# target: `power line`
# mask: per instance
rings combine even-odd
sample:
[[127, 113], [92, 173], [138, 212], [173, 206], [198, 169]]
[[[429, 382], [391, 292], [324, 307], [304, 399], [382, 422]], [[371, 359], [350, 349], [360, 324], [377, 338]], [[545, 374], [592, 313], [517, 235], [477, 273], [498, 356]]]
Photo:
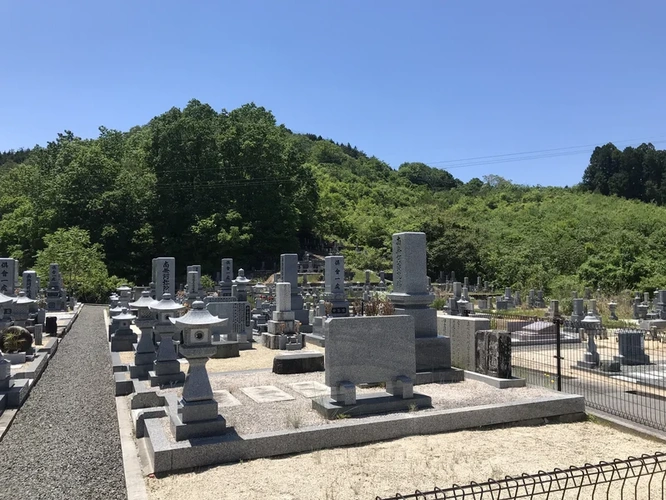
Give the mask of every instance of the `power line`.
[[[589, 149], [595, 147], [599, 146], [599, 144], [589, 144], [591, 145], [574, 146], [522, 152], [492, 155], [459, 159], [455, 160], [444, 160], [425, 162], [430, 165], [441, 165], [443, 169], [462, 168], [466, 168], [472, 166], [480, 166], [494, 164], [554, 157], [575, 155], [589, 153]], [[651, 138], [640, 141], [641, 143], [650, 142], [654, 144], [662, 143], [666, 142], [666, 138], [662, 136], [656, 136]], [[638, 138], [633, 140], [616, 141], [612, 144], [618, 144], [638, 142]], [[649, 139], [660, 139], [655, 141]]]

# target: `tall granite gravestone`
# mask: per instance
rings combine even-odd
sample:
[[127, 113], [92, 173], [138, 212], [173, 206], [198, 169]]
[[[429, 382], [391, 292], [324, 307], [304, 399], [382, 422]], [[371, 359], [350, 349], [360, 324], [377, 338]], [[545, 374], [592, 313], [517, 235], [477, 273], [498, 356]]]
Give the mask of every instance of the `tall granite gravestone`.
[[23, 289], [28, 297], [34, 300], [38, 299], [39, 289], [37, 279], [37, 273], [32, 270], [28, 270], [23, 272]]
[[300, 292], [298, 280], [298, 254], [282, 254], [280, 260], [280, 267], [281, 281], [290, 283], [291, 287], [291, 309], [294, 313], [295, 319], [301, 323], [301, 327], [305, 326], [304, 331], [312, 331], [308, 328], [309, 322], [309, 315], [308, 311], [304, 309], [304, 302]]
[[225, 258], [221, 260], [221, 273], [220, 290], [221, 288], [220, 296], [225, 297], [232, 297], [233, 275], [233, 259], [229, 258]]
[[49, 282], [46, 291], [47, 311], [61, 311], [65, 309], [65, 301], [64, 290], [62, 290], [62, 279], [60, 273], [59, 266], [56, 262], [49, 265]]
[[437, 336], [437, 311], [429, 306], [435, 298], [428, 290], [426, 268], [426, 234], [421, 232], [404, 232], [393, 234], [393, 292], [388, 296], [394, 305], [396, 315], [408, 315], [414, 317], [415, 333], [416, 384], [429, 383], [440, 381], [459, 381], [463, 379], [464, 371], [451, 369], [451, 354], [450, 337]]
[[475, 371], [489, 376], [506, 379], [511, 379], [511, 334], [507, 331], [482, 330], [475, 332], [476, 348]]
[[345, 273], [344, 260], [344, 256], [327, 256], [325, 259], [325, 288], [324, 292], [325, 300], [331, 303], [331, 317], [349, 317], [349, 305], [346, 299], [345, 285], [345, 281], [344, 277]]
[[15, 296], [17, 264], [15, 259], [11, 258], [0, 258], [0, 293], [9, 296]]
[[193, 266], [188, 266], [187, 279], [187, 296], [190, 301], [198, 299], [200, 296], [200, 276], [197, 270], [189, 269]]
[[175, 258], [171, 257], [160, 257], [153, 259], [154, 271], [155, 293], [155, 299], [158, 301], [162, 300], [163, 296], [168, 293], [170, 297], [175, 297]]
[[585, 316], [584, 311], [584, 299], [580, 298], [573, 298], [573, 309], [571, 317], [571, 322], [575, 325], [579, 325], [582, 320], [583, 320]]

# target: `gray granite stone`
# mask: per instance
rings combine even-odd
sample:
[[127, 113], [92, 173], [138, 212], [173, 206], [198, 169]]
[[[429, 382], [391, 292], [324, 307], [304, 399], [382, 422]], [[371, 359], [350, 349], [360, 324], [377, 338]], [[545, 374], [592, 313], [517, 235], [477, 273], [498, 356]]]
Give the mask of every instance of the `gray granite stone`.
[[291, 374], [313, 372], [325, 370], [324, 353], [311, 351], [300, 351], [296, 352], [290, 352], [280, 353], [275, 356], [273, 362], [273, 372], [277, 374]]
[[129, 372], [118, 372], [114, 374], [115, 388], [115, 393], [116, 397], [128, 395], [132, 393], [134, 388], [133, 382], [130, 376]]
[[451, 365], [464, 370], [475, 371], [475, 360], [476, 356], [475, 337], [475, 333], [480, 330], [486, 330], [490, 329], [490, 320], [486, 318], [474, 317], [453, 316], [440, 314], [437, 318], [437, 331], [439, 335], [449, 337], [451, 345]]
[[271, 432], [241, 437], [230, 428], [223, 436], [217, 437], [176, 442], [170, 440], [164, 430], [163, 419], [145, 419], [146, 447], [155, 473], [166, 472], [189, 468], [305, 452], [321, 449], [383, 441], [414, 435], [425, 435], [513, 423], [534, 419], [556, 419], [584, 413], [584, 398], [580, 396], [554, 393], [548, 397], [536, 401], [491, 405], [459, 409], [393, 414], [370, 421], [351, 419], [344, 419], [327, 426], [309, 427], [292, 430]]
[[213, 344], [216, 348], [216, 352], [211, 358], [226, 358], [239, 357], [240, 355], [239, 351], [240, 349], [238, 341], [227, 341], [223, 340], [213, 342]]
[[399, 376], [406, 376], [414, 380], [416, 369], [414, 334], [414, 319], [410, 316], [385, 316], [342, 318], [331, 318], [326, 321], [328, 332], [326, 341], [325, 374], [326, 385], [333, 388], [341, 381], [348, 381], [354, 384], [365, 383], [379, 383], [394, 379]]
[[240, 401], [236, 398], [227, 390], [213, 390], [214, 397], [220, 407], [228, 407], [241, 406]]
[[175, 257], [159, 257], [153, 260], [153, 280], [155, 283], [156, 300], [161, 300], [164, 294], [169, 293], [173, 298], [175, 295]]
[[293, 290], [298, 290], [298, 254], [281, 254], [280, 261], [280, 271], [281, 281], [290, 283]]
[[511, 379], [511, 335], [508, 331], [488, 330], [480, 330], [475, 333], [476, 341], [475, 371], [479, 373], [503, 379]]
[[465, 371], [465, 380], [474, 380], [482, 382], [499, 389], [513, 388], [526, 387], [526, 380], [522, 378], [513, 378], [508, 379], [495, 377], [471, 371]]
[[355, 404], [349, 405], [341, 404], [330, 398], [323, 398], [312, 400], [312, 408], [328, 419], [330, 420], [342, 417], [355, 417], [367, 415], [376, 415], [401, 411], [414, 411], [419, 409], [432, 407], [431, 397], [421, 394], [415, 394], [410, 398], [405, 399], [401, 396], [395, 396], [388, 393], [379, 394], [364, 394], [357, 397]]
[[290, 384], [289, 386], [291, 389], [305, 397], [310, 398], [314, 398], [323, 396], [327, 396], [329, 393], [329, 389], [326, 385], [319, 382], [313, 381], [306, 381]]
[[416, 372], [432, 371], [437, 370], [446, 370], [451, 368], [451, 341], [449, 337], [441, 336], [436, 337], [420, 338], [415, 338]]
[[393, 294], [429, 295], [427, 282], [426, 243], [426, 235], [422, 232], [405, 232], [393, 234], [392, 238], [393, 248]]

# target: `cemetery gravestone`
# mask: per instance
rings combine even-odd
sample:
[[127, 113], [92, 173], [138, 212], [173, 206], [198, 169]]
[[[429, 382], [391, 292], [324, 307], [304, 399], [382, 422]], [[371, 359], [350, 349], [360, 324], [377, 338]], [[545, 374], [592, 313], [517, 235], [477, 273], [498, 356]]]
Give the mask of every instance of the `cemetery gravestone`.
[[37, 279], [37, 272], [30, 270], [23, 272], [23, 288], [26, 293], [26, 296], [30, 298], [35, 300], [38, 298], [39, 290]]
[[476, 332], [475, 336], [476, 342], [476, 372], [498, 378], [511, 379], [511, 334], [507, 331], [481, 330]]
[[[312, 401], [312, 407], [328, 418], [334, 418], [340, 414], [352, 416], [408, 409], [412, 406], [421, 407], [431, 406], [430, 397], [412, 393], [415, 376], [415, 355], [414, 318], [408, 315], [343, 318], [330, 318], [326, 320], [328, 331], [325, 361], [325, 382], [331, 392], [330, 399]], [[386, 383], [386, 393], [356, 395], [356, 385]]]
[[16, 284], [16, 280], [17, 264], [15, 259], [11, 258], [0, 258], [0, 293], [10, 296], [14, 296]]
[[393, 234], [393, 292], [388, 296], [395, 306], [395, 315], [408, 315], [414, 318], [416, 372], [420, 373], [416, 379], [416, 383], [428, 383], [445, 380], [461, 380], [462, 370], [458, 374], [451, 370], [450, 338], [437, 335], [437, 311], [429, 306], [435, 298], [428, 290], [426, 268], [426, 234], [421, 232], [404, 232]]
[[171, 257], [159, 257], [154, 259], [155, 281], [155, 299], [159, 301], [167, 294], [171, 297], [175, 297], [175, 258]]

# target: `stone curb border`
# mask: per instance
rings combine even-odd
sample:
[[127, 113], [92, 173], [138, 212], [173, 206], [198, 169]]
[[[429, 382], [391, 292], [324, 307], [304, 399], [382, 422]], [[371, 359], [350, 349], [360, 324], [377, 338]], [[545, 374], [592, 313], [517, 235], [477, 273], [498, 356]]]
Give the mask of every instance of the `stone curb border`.
[[147, 437], [144, 441], [151, 468], [150, 472], [163, 473], [195, 467], [212, 465], [312, 451], [319, 449], [363, 444], [400, 438], [415, 435], [433, 434], [505, 424], [519, 424], [540, 419], [565, 418], [585, 414], [585, 402], [582, 396], [556, 393], [551, 397], [519, 403], [487, 405], [457, 409], [389, 415], [364, 421], [343, 420], [332, 425], [310, 427], [294, 430], [260, 433], [241, 437], [230, 428], [224, 436], [175, 442], [166, 434], [162, 418], [145, 418], [144, 423]]
[[[49, 337], [57, 342], [48, 350], [40, 351], [44, 356], [43, 360], [36, 364], [42, 363], [41, 366], [34, 368], [36, 372], [36, 378], [31, 379], [29, 391], [33, 389], [39, 379], [47, 367], [50, 360], [56, 353], [60, 342], [65, 335], [71, 328], [78, 317], [80, 312], [85, 305], [81, 303], [77, 303], [74, 314], [60, 336]], [[9, 428], [14, 418], [20, 409], [20, 408], [5, 409], [0, 416], [0, 442]], [[19, 380], [24, 380], [26, 377], [18, 377]], [[29, 396], [29, 392], [25, 399], [27, 400]], [[37, 346], [38, 348], [44, 346]]]

